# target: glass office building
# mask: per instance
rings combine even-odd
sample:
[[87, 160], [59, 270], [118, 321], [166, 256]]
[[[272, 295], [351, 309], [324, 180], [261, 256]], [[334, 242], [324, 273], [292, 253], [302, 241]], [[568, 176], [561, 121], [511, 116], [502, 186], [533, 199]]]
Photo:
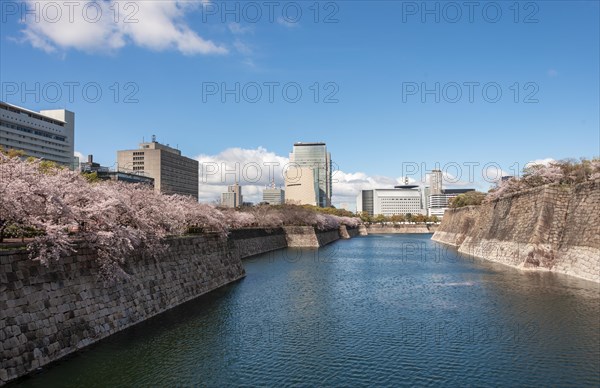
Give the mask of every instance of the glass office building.
[[[327, 207], [331, 206], [332, 187], [332, 172], [331, 155], [327, 151], [326, 143], [295, 143], [293, 151], [290, 155], [290, 164], [299, 167], [312, 169], [313, 175], [314, 186], [319, 188], [315, 192], [315, 199], [314, 204], [321, 207]], [[293, 201], [295, 198], [286, 198]]]

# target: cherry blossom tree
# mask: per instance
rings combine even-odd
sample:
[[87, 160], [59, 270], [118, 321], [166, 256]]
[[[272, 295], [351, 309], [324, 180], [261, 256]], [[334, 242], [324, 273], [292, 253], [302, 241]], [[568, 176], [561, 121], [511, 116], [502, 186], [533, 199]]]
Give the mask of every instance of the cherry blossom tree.
[[232, 210], [221, 211], [208, 204], [201, 204], [191, 197], [161, 194], [144, 185], [107, 181], [91, 182], [79, 174], [46, 162], [34, 159], [23, 161], [19, 155], [0, 153], [0, 242], [7, 227], [15, 228], [28, 236], [28, 248], [31, 258], [48, 266], [63, 257], [83, 249], [92, 251], [99, 264], [101, 277], [109, 281], [128, 276], [126, 270], [128, 261], [141, 257], [159, 257], [166, 247], [168, 238], [189, 233], [215, 233], [224, 239], [230, 229], [253, 227], [274, 228], [286, 225], [309, 225], [321, 230], [337, 229], [340, 224], [355, 226], [360, 222], [358, 218], [344, 217], [320, 213], [302, 206], [287, 205], [278, 207], [261, 206], [242, 211]]
[[548, 184], [558, 184], [571, 185], [585, 182], [600, 179], [600, 159], [596, 158], [591, 160], [583, 159], [579, 161], [571, 160], [554, 161], [546, 164], [535, 164], [526, 166], [523, 170], [523, 176], [519, 178], [514, 177], [505, 181], [500, 182], [498, 186], [489, 192], [485, 200], [488, 202], [501, 197], [515, 192]]

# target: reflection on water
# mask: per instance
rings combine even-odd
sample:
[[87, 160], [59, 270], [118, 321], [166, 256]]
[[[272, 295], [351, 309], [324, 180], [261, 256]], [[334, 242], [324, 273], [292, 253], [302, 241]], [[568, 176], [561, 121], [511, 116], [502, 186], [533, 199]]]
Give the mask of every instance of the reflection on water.
[[237, 283], [223, 288], [116, 335], [17, 384], [27, 386], [171, 386], [175, 385], [226, 386], [254, 385], [269, 386], [326, 386], [473, 385], [598, 386], [600, 382], [600, 292], [597, 284], [551, 273], [523, 272], [497, 264], [460, 256], [453, 250], [430, 241], [430, 235], [375, 235], [337, 242], [319, 250], [286, 249], [252, 258], [245, 262], [248, 277]]

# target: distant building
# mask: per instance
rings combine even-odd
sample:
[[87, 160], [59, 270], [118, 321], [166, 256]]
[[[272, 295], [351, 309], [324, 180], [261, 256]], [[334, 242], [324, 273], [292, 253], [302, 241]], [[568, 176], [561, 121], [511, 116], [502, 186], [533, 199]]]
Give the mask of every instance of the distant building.
[[244, 204], [243, 199], [241, 186], [237, 183], [228, 187], [228, 192], [222, 193], [221, 200], [221, 206], [231, 208], [236, 208], [241, 206]]
[[106, 172], [102, 172], [97, 174], [100, 179], [107, 180], [118, 181], [128, 183], [138, 183], [145, 184], [149, 186], [154, 187], [154, 178], [131, 173], [116, 171], [110, 171]]
[[6, 149], [21, 150], [28, 156], [50, 161], [73, 168], [75, 114], [67, 110], [44, 110], [37, 112], [0, 101], [0, 146]]
[[[362, 190], [357, 197], [357, 212], [365, 212], [370, 216], [385, 215], [383, 216], [403, 215], [410, 214], [415, 215], [420, 214], [442, 218], [446, 210], [449, 206], [449, 201], [460, 194], [472, 191], [475, 189], [444, 189], [441, 187], [442, 175], [440, 170], [432, 170], [431, 183], [432, 187], [420, 187], [417, 185], [410, 185], [406, 177], [405, 184], [396, 186], [392, 189], [382, 189]], [[440, 192], [435, 195], [434, 192]]]
[[290, 204], [319, 206], [319, 187], [316, 175], [315, 169], [308, 167], [301, 167], [291, 165], [285, 173], [285, 186], [286, 196], [285, 201]]
[[433, 194], [429, 196], [429, 200], [428, 213], [429, 216], [436, 216], [440, 218], [444, 216], [445, 212], [449, 207], [450, 200], [455, 197], [461, 194], [468, 192], [475, 191], [474, 189], [468, 188], [466, 189], [443, 189], [440, 194]]
[[98, 163], [94, 162], [93, 155], [88, 155], [86, 162], [80, 162], [79, 164], [79, 168], [81, 172], [86, 173], [90, 173], [104, 171], [109, 171], [109, 167], [103, 167]]
[[327, 207], [331, 206], [332, 187], [332, 171], [331, 156], [328, 152], [325, 143], [303, 143], [299, 142], [294, 144], [293, 151], [290, 155], [290, 168], [286, 172], [285, 180], [286, 202], [298, 204], [305, 204], [323, 207]]
[[366, 212], [370, 216], [375, 216], [374, 209], [374, 190], [361, 190], [357, 198], [357, 212]]
[[430, 180], [430, 193], [431, 195], [435, 195], [442, 194], [443, 184], [443, 178], [442, 171], [437, 169], [431, 171]]
[[365, 212], [371, 216], [382, 215], [387, 216], [413, 214], [412, 215], [422, 214], [427, 214], [424, 204], [424, 197], [421, 189], [416, 186], [412, 188], [406, 188], [402, 187], [385, 189], [362, 190], [357, 197], [357, 212]]
[[72, 164], [73, 168], [72, 169], [76, 171], [79, 171], [80, 167], [80, 158], [77, 156], [73, 156], [73, 160]]
[[430, 205], [430, 191], [431, 191], [429, 186], [425, 186], [423, 189], [423, 191], [424, 205], [425, 209], [429, 209]]
[[221, 199], [220, 206], [230, 208], [234, 208], [238, 207], [238, 202], [237, 202], [235, 193], [231, 192], [225, 192], [221, 194]]
[[118, 172], [147, 176], [154, 179], [154, 189], [166, 194], [178, 194], [191, 196], [197, 200], [199, 188], [198, 185], [199, 165], [198, 161], [181, 155], [181, 151], [157, 142], [153, 135], [152, 141], [148, 143], [143, 143], [139, 145], [139, 149], [117, 151]]
[[271, 205], [281, 205], [285, 203], [285, 191], [280, 188], [276, 188], [273, 181], [271, 187], [263, 189], [262, 202]]
[[80, 171], [83, 173], [96, 173], [98, 178], [102, 180], [106, 180], [119, 181], [129, 183], [142, 183], [154, 187], [154, 178], [132, 173], [116, 171], [110, 171], [109, 167], [104, 167], [93, 161], [93, 155], [88, 155], [87, 161], [80, 164]]

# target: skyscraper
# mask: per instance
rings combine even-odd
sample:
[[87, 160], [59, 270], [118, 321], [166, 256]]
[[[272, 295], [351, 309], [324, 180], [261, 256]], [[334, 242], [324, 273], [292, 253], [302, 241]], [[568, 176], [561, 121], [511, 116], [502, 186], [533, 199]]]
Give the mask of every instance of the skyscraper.
[[232, 208], [236, 208], [242, 206], [243, 204], [242, 190], [240, 185], [236, 182], [234, 185], [228, 186], [228, 192], [222, 193], [221, 200], [221, 206]]
[[291, 203], [315, 205], [315, 206], [326, 207], [331, 206], [332, 186], [332, 176], [331, 155], [327, 151], [326, 143], [305, 143], [299, 142], [294, 144], [293, 152], [290, 155], [290, 168], [286, 173], [285, 179], [286, 189], [286, 202]]
[[441, 170], [436, 169], [431, 171], [431, 173], [430, 180], [431, 178], [430, 187], [430, 195], [437, 195], [442, 194], [442, 182], [443, 178]]

